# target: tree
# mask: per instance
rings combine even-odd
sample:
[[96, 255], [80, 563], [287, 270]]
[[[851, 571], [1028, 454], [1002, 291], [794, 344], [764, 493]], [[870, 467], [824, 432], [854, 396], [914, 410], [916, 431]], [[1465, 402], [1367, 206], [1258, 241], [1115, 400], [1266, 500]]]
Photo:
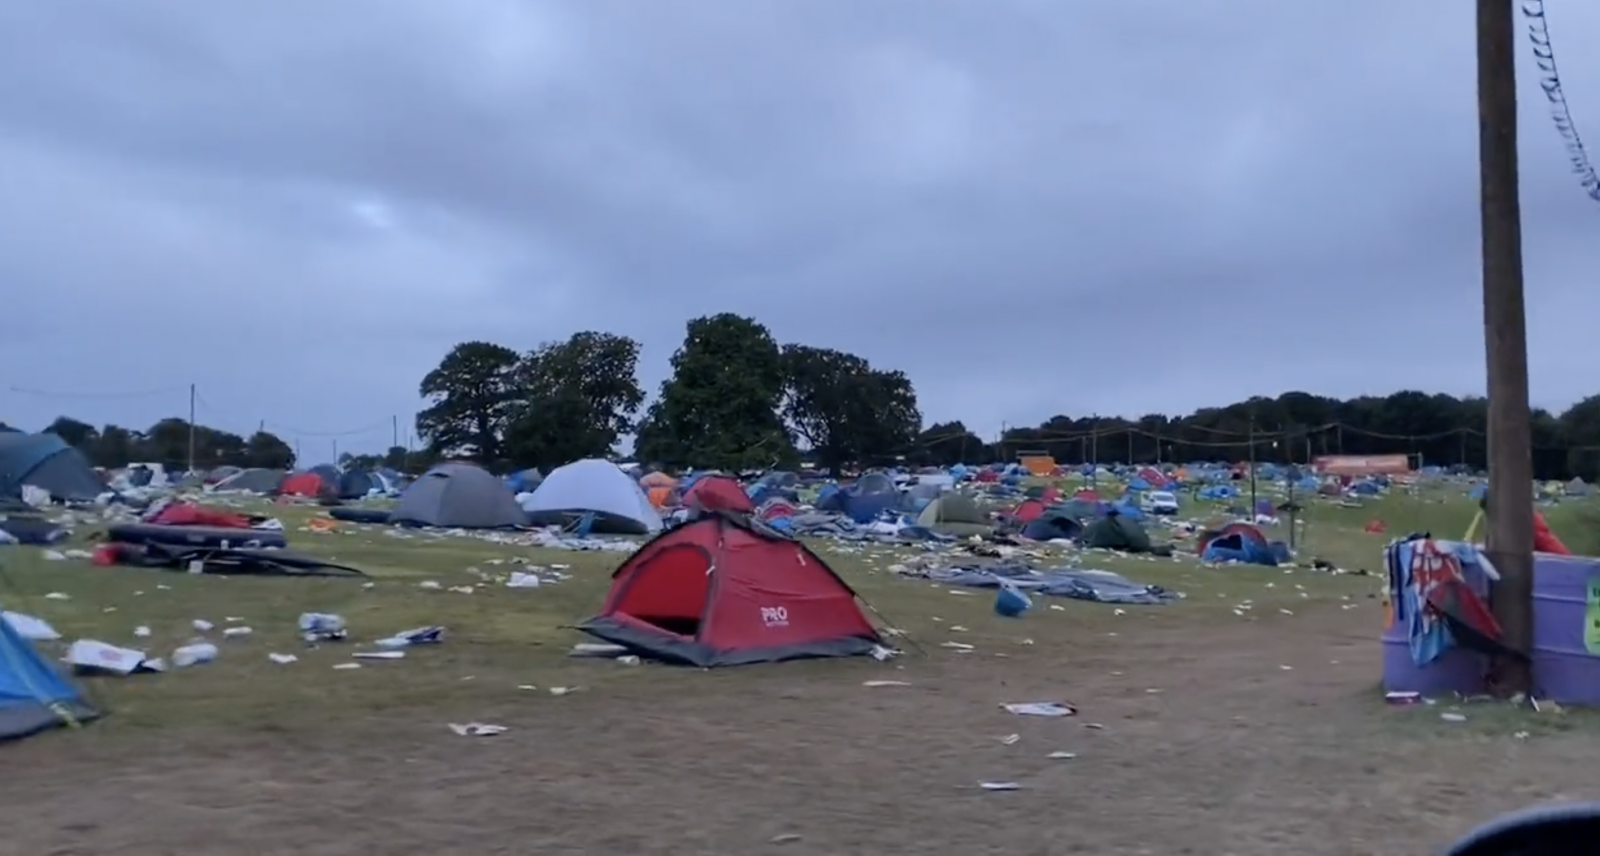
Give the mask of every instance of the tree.
[[520, 466], [535, 466], [546, 469], [576, 460], [608, 455], [620, 436], [632, 430], [632, 416], [645, 399], [636, 377], [639, 344], [629, 337], [584, 330], [563, 342], [544, 344], [520, 361], [514, 383], [519, 399], [506, 433], [506, 454]]
[[[1594, 395], [1579, 401], [1560, 416], [1559, 429], [1568, 448], [1566, 467], [1567, 471], [1590, 480], [1600, 481], [1600, 395]], [[1538, 435], [1542, 427], [1538, 418], [1534, 420], [1535, 440], [1533, 445], [1538, 445]]]
[[936, 423], [918, 434], [913, 441], [912, 459], [919, 464], [949, 467], [959, 463], [978, 462], [987, 457], [987, 446], [981, 438], [966, 428], [963, 422], [957, 420], [949, 422]]
[[878, 371], [861, 357], [835, 350], [801, 345], [786, 345], [781, 351], [786, 381], [780, 408], [790, 427], [813, 448], [820, 464], [837, 476], [847, 464], [889, 463], [911, 450], [922, 423], [911, 382], [903, 373]]
[[99, 439], [99, 432], [90, 424], [65, 416], [58, 416], [44, 431], [58, 436], [69, 445], [82, 449], [91, 448]]
[[143, 436], [117, 425], [107, 424], [99, 432], [98, 442], [92, 447], [83, 450], [96, 466], [111, 468], [125, 466], [139, 460], [143, 460], [142, 452]]
[[494, 343], [471, 341], [456, 345], [420, 383], [420, 394], [432, 403], [417, 416], [417, 432], [436, 454], [460, 454], [492, 467], [501, 459], [504, 434], [514, 409], [515, 373], [522, 360], [516, 351]]
[[402, 446], [392, 446], [386, 450], [381, 461], [381, 466], [398, 471], [404, 471], [408, 462], [408, 450]]
[[798, 456], [776, 410], [786, 382], [781, 352], [768, 329], [754, 320], [729, 313], [692, 319], [687, 325], [685, 341], [671, 359], [673, 375], [661, 385], [661, 393], [637, 431], [636, 456], [676, 467], [691, 466], [737, 470], [759, 468], [796, 461]]
[[251, 435], [246, 443], [244, 458], [246, 466], [273, 469], [288, 469], [295, 464], [295, 456], [293, 450], [288, 444], [276, 435], [266, 431], [257, 431]]

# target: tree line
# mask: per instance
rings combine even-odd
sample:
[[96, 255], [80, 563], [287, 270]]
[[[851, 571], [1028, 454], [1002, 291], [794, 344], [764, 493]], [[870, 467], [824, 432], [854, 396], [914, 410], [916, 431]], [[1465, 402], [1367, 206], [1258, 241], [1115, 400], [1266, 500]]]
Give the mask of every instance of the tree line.
[[[689, 320], [683, 342], [671, 358], [672, 371], [648, 409], [637, 375], [639, 343], [625, 336], [588, 330], [524, 353], [500, 344], [478, 341], [459, 344], [422, 381], [420, 391], [430, 404], [418, 417], [418, 431], [434, 456], [466, 456], [498, 469], [535, 466], [546, 470], [575, 459], [611, 455], [623, 435], [635, 434], [635, 459], [670, 468], [696, 467], [741, 470], [794, 466], [804, 459], [829, 470], [892, 464], [939, 465], [1015, 460], [1023, 454], [1047, 454], [1062, 463], [1219, 460], [1306, 463], [1321, 455], [1407, 454], [1415, 464], [1481, 469], [1486, 466], [1486, 400], [1410, 391], [1343, 400], [1301, 392], [1254, 398], [1181, 416], [1150, 414], [1135, 418], [1054, 415], [1038, 426], [1006, 428], [999, 437], [983, 438], [956, 420], [923, 427], [914, 386], [907, 376], [841, 350], [778, 343], [765, 326], [750, 318], [725, 313]], [[1600, 479], [1600, 396], [1592, 396], [1556, 416], [1542, 409], [1533, 412], [1533, 459], [1537, 477]]]
[[[189, 465], [191, 434], [189, 421], [177, 418], [163, 419], [143, 431], [110, 424], [99, 428], [69, 416], [59, 416], [43, 430], [59, 436], [70, 445], [82, 451], [94, 466], [111, 469], [124, 467], [134, 463], [160, 464], [169, 471], [182, 472]], [[226, 466], [290, 469], [297, 463], [294, 449], [274, 433], [260, 429], [247, 437], [212, 427], [196, 424], [193, 431], [193, 459], [196, 469], [208, 470]], [[384, 467], [405, 471], [425, 469], [435, 460], [426, 451], [416, 452], [398, 446], [387, 449], [383, 454], [341, 454], [338, 463], [350, 467], [373, 469]], [[0, 430], [18, 430], [4, 424], [0, 422]]]
[[[1153, 413], [1136, 418], [1055, 415], [1036, 426], [1009, 426], [997, 437], [982, 437], [957, 420], [923, 426], [914, 385], [903, 372], [874, 366], [856, 354], [801, 344], [779, 344], [763, 324], [727, 313], [692, 319], [671, 362], [672, 371], [649, 408], [637, 376], [639, 343], [625, 336], [588, 330], [525, 352], [480, 340], [456, 345], [419, 384], [427, 405], [416, 418], [424, 449], [389, 448], [383, 454], [341, 455], [344, 465], [418, 472], [445, 457], [468, 458], [501, 472], [533, 466], [546, 470], [580, 458], [612, 455], [623, 436], [633, 434], [635, 459], [669, 468], [704, 467], [739, 470], [797, 466], [803, 460], [829, 470], [900, 464], [937, 466], [1014, 460], [1027, 453], [1050, 455], [1062, 464], [1213, 460], [1306, 463], [1321, 455], [1407, 454], [1414, 463], [1480, 469], [1486, 466], [1486, 399], [1409, 391], [1343, 400], [1296, 391], [1173, 416]], [[189, 460], [190, 425], [184, 419], [164, 419], [142, 432], [111, 424], [100, 428], [63, 415], [48, 427], [103, 468], [150, 461], [180, 471]], [[1600, 399], [1597, 394], [1556, 415], [1538, 408], [1532, 413], [1533, 463], [1537, 478], [1600, 480]], [[293, 447], [267, 430], [245, 436], [197, 424], [194, 430], [195, 466], [290, 467], [296, 464]]]

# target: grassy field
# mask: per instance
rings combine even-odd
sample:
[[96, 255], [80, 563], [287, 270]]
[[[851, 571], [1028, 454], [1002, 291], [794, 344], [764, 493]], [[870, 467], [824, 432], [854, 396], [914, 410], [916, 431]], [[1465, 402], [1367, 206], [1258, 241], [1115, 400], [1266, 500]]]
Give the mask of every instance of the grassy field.
[[[365, 569], [370, 579], [219, 578], [161, 571], [93, 568], [81, 561], [46, 561], [38, 548], [12, 547], [0, 552], [9, 586], [0, 596], [6, 608], [45, 617], [69, 639], [91, 638], [163, 655], [197, 635], [193, 621], [213, 621], [221, 654], [215, 662], [185, 670], [89, 681], [92, 696], [114, 712], [105, 729], [203, 725], [291, 729], [356, 718], [379, 718], [398, 707], [467, 716], [477, 704], [522, 696], [531, 704], [560, 704], [552, 687], [591, 692], [616, 681], [661, 682], [663, 692], [682, 692], [686, 681], [737, 680], [738, 670], [712, 675], [675, 668], [568, 657], [572, 645], [586, 638], [569, 628], [598, 610], [611, 573], [625, 554], [550, 550], [469, 537], [441, 537], [347, 524], [324, 534], [304, 528], [317, 509], [264, 505], [287, 525], [293, 549]], [[1184, 601], [1170, 606], [1124, 608], [1054, 599], [1017, 621], [996, 617], [986, 595], [959, 596], [947, 588], [898, 578], [891, 567], [917, 551], [819, 542], [813, 546], [919, 649], [907, 657], [1032, 656], [1087, 633], [1137, 633], [1143, 622], [1289, 621], [1307, 603], [1338, 602], [1351, 609], [1377, 594], [1379, 578], [1288, 569], [1201, 566], [1193, 557], [1153, 558], [1084, 553], [1071, 560], [1185, 593]], [[1383, 519], [1394, 534], [1420, 528], [1456, 537], [1472, 519], [1473, 507], [1463, 498], [1396, 495], [1354, 510], [1321, 505], [1308, 510], [1300, 541], [1307, 555], [1321, 556], [1347, 569], [1379, 568], [1383, 537], [1361, 532], [1368, 519]], [[350, 669], [352, 650], [372, 650], [368, 642], [412, 627], [438, 624], [449, 629], [443, 644], [411, 649], [402, 661], [365, 661]], [[297, 617], [306, 610], [344, 615], [353, 639], [311, 647], [297, 638]], [[569, 579], [536, 588], [509, 588], [504, 580], [525, 564], [558, 570]], [[880, 664], [786, 666], [852, 682], [883, 675]], [[1560, 534], [1578, 539], [1576, 513], [1551, 513]], [[253, 628], [250, 636], [223, 640], [219, 631], [230, 624]], [[951, 640], [977, 646], [966, 655], [942, 645]], [[1036, 558], [1041, 565], [1067, 561], [1059, 553]], [[268, 657], [293, 653], [298, 661], [280, 665]], [[93, 527], [79, 526], [78, 540], [92, 538]], [[149, 638], [134, 637], [139, 625], [152, 629]]]

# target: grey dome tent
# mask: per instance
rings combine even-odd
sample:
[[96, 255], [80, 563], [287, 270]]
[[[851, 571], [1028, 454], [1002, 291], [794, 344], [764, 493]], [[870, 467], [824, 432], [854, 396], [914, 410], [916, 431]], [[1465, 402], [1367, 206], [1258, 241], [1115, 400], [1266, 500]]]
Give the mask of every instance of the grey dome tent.
[[271, 494], [277, 492], [287, 476], [286, 471], [261, 468], [252, 468], [240, 471], [214, 485], [212, 490], [223, 491], [238, 491], [262, 494]]
[[81, 452], [53, 433], [30, 434], [4, 431], [0, 436], [0, 497], [20, 498], [24, 484], [48, 491], [55, 500], [66, 502], [91, 502], [107, 490], [104, 483]]
[[993, 528], [988, 516], [970, 497], [956, 493], [950, 493], [933, 500], [917, 517], [917, 524], [943, 534], [964, 537], [991, 533]]
[[468, 463], [450, 462], [434, 466], [407, 488], [389, 518], [390, 522], [403, 525], [477, 529], [507, 528], [527, 525], [527, 517], [504, 482], [480, 467]]

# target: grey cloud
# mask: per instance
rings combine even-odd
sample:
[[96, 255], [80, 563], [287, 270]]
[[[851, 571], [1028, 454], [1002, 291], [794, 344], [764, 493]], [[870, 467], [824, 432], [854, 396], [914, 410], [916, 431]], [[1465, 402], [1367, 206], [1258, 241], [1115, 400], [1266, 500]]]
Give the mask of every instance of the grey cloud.
[[[913, 374], [929, 418], [962, 418], [986, 432], [1053, 414], [1183, 409], [1292, 387], [1343, 394], [1411, 386], [1465, 392], [1481, 389], [1471, 17], [1442, 1], [1315, 8], [1266, 0], [1068, 4], [1030, 0], [886, 2], [627, 0], [281, 3], [254, 7], [98, 2], [13, 5], [0, 11], [0, 272], [16, 298], [0, 324], [0, 359], [26, 367], [17, 385], [59, 392], [201, 386], [213, 422], [310, 434], [379, 425], [350, 443], [387, 444], [389, 414], [413, 412], [418, 378], [456, 340], [484, 337], [522, 348], [584, 328], [612, 329], [644, 340], [647, 382], [659, 381], [687, 317], [717, 310], [752, 313], [785, 339], [844, 347]], [[1524, 168], [1535, 398], [1555, 406], [1596, 390], [1567, 346], [1595, 313], [1582, 252], [1594, 206], [1577, 191], [1530, 71], [1524, 73]], [[139, 425], [182, 409], [168, 398], [62, 400], [0, 392], [0, 418], [36, 425], [60, 412]], [[1600, 98], [1600, 62], [1571, 49], [1561, 56], [1580, 125]], [[1600, 10], [1570, 10], [1551, 20], [1561, 46], [1600, 26]]]

